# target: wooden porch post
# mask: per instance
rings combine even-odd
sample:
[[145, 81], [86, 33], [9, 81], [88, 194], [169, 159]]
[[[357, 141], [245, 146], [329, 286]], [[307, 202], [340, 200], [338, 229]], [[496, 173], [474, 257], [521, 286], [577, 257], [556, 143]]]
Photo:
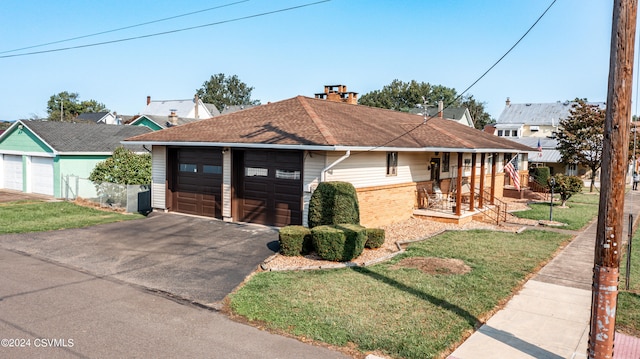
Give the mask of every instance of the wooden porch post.
[[495, 191], [496, 173], [498, 153], [494, 153], [492, 159], [491, 180], [491, 184], [490, 193], [491, 193], [490, 197], [490, 201], [491, 205], [495, 205]]
[[472, 153], [472, 167], [470, 184], [469, 203], [469, 211], [474, 211], [475, 197], [475, 192], [476, 170], [476, 153]]
[[463, 154], [459, 152], [457, 153], [458, 157], [457, 162], [458, 167], [456, 183], [456, 213], [455, 211], [456, 216], [460, 216], [461, 214], [461, 206], [462, 200], [461, 202], [462, 195], [461, 191], [462, 181], [462, 173], [463, 175], [462, 166]]
[[485, 153], [481, 153], [481, 161], [480, 182], [480, 192], [479, 203], [478, 207], [480, 208], [484, 208], [484, 192], [485, 172]]

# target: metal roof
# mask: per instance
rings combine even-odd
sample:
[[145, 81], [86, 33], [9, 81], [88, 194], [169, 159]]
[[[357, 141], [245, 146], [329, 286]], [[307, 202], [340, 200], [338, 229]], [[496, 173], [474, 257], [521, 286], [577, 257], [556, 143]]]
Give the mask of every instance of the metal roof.
[[[577, 102], [564, 101], [566, 102], [548, 103], [537, 103], [511, 104], [507, 105], [496, 122], [497, 125], [504, 124], [518, 124], [537, 125], [558, 126], [560, 120], [567, 118], [570, 114], [571, 106]], [[586, 104], [597, 105], [604, 108], [606, 103], [601, 102], [589, 102]]]

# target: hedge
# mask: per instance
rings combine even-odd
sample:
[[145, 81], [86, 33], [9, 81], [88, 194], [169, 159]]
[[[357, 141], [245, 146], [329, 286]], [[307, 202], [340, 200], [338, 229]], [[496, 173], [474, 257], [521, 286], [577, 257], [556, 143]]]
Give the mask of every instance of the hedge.
[[329, 225], [317, 226], [311, 229], [313, 244], [318, 255], [325, 260], [338, 261], [349, 261], [357, 257], [362, 253], [367, 237], [365, 228], [359, 225], [351, 224], [340, 224], [338, 225]]
[[279, 233], [280, 253], [286, 256], [297, 256], [308, 253], [312, 250], [312, 238], [310, 229], [303, 226], [287, 226], [280, 229]]

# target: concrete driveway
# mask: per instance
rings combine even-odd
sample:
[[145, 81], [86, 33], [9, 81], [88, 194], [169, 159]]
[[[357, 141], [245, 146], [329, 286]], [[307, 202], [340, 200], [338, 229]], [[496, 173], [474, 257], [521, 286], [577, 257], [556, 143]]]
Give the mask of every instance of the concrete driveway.
[[0, 236], [0, 246], [81, 269], [98, 276], [111, 277], [202, 304], [217, 307], [222, 299], [235, 288], [268, 257], [278, 250], [278, 233], [276, 229], [257, 225], [226, 223], [218, 220], [164, 213], [151, 213], [148, 218], [77, 229]]

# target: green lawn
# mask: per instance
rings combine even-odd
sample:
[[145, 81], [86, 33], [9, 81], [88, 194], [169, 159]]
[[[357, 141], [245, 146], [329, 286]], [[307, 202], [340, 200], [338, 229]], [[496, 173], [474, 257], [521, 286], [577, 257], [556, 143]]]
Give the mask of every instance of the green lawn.
[[[369, 267], [326, 270], [258, 273], [240, 289], [230, 297], [230, 308], [234, 313], [274, 330], [339, 346], [354, 345], [363, 352], [378, 350], [396, 358], [433, 358], [451, 349], [502, 303], [523, 283], [524, 279], [550, 257], [569, 236], [543, 231], [526, 231], [520, 234], [486, 231], [457, 231], [445, 233], [422, 242], [412, 244], [405, 253], [387, 262]], [[430, 275], [417, 269], [396, 266], [403, 258], [433, 257], [461, 259], [470, 267], [471, 271], [465, 274], [445, 274], [442, 270]]]
[[[561, 208], [559, 202], [554, 202], [552, 218], [555, 221], [568, 224], [563, 229], [578, 230], [584, 227], [597, 216], [598, 210], [598, 200], [594, 200], [593, 195], [578, 195], [572, 197], [567, 203], [567, 208]], [[539, 220], [549, 220], [550, 216], [550, 207], [549, 203], [530, 203], [531, 210], [515, 212], [512, 213], [515, 217]]]
[[98, 224], [143, 218], [143, 215], [123, 214], [79, 206], [69, 202], [11, 202], [0, 204], [0, 234], [32, 232], [84, 227]]
[[631, 263], [631, 270], [629, 276], [629, 290], [625, 290], [626, 266], [627, 255], [626, 250], [620, 263], [620, 289], [618, 297], [618, 304], [616, 320], [616, 329], [636, 336], [640, 336], [640, 232], [635, 232], [632, 242]]

